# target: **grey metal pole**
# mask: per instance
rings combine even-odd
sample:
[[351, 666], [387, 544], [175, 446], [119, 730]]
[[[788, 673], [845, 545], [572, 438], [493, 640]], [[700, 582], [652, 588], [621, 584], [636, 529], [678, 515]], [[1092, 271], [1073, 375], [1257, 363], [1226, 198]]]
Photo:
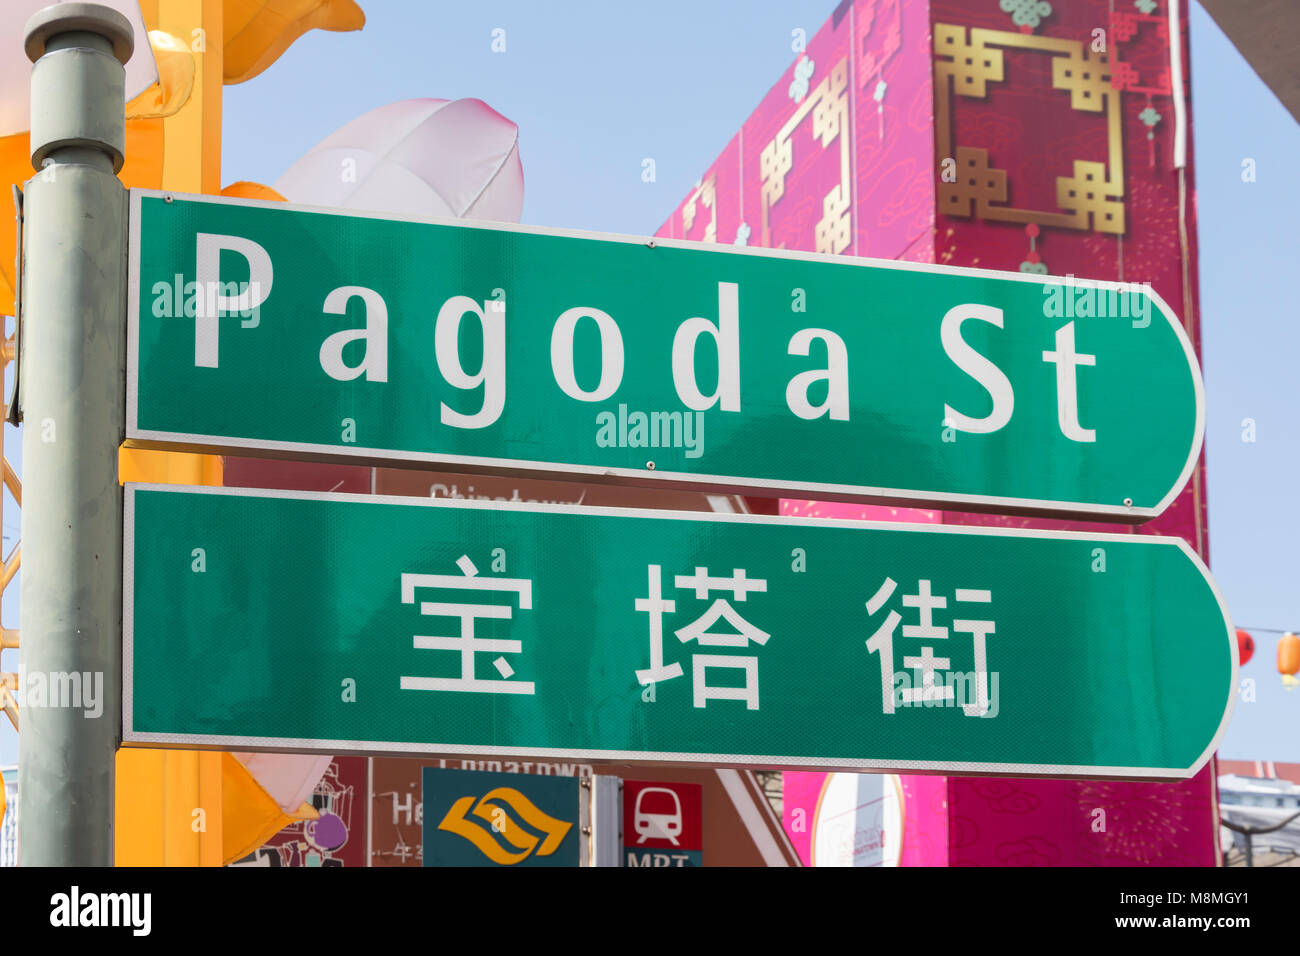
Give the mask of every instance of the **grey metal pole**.
[[23, 803], [18, 835], [20, 865], [112, 865], [114, 843], [114, 758], [120, 736], [122, 497], [117, 480], [118, 449], [123, 437], [127, 194], [117, 177], [124, 154], [124, 64], [132, 52], [133, 30], [121, 13], [93, 3], [64, 3], [37, 11], [26, 24], [25, 48], [32, 61], [31, 160], [38, 174], [26, 185], [20, 343], [23, 473], [20, 689], [22, 693], [19, 753]]

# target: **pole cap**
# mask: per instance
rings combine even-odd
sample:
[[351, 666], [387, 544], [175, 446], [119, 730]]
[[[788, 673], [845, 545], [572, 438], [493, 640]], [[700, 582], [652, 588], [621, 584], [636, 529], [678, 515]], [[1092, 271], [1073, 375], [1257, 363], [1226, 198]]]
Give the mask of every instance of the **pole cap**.
[[134, 48], [134, 31], [126, 17], [118, 11], [100, 4], [87, 2], [61, 2], [46, 7], [33, 14], [25, 24], [25, 51], [30, 60], [34, 62], [44, 55], [50, 37], [69, 32], [80, 31], [101, 35], [111, 41], [114, 55], [123, 65], [129, 60]]

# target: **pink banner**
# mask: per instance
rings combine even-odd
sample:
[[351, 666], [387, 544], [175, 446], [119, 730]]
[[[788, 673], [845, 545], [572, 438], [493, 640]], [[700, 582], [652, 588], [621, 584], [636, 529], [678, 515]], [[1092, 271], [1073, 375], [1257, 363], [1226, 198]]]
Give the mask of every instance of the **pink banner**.
[[[1101, 0], [1056, 4], [1035, 23], [1017, 25], [995, 4], [975, 6], [962, 0], [933, 0], [936, 165], [954, 160], [954, 182], [940, 180], [935, 222], [936, 260], [945, 264], [1131, 282], [1148, 282], [1179, 315], [1199, 354], [1192, 167], [1180, 172], [1173, 167], [1175, 115], [1169, 63], [1168, 0], [1151, 3], [1147, 12]], [[951, 865], [1216, 865], [1218, 852], [1213, 763], [1189, 782], [1141, 783], [952, 778], [949, 785]], [[1208, 557], [1203, 459], [1182, 494], [1161, 517], [1140, 527], [944, 512], [944, 523], [1179, 535]], [[1179, 223], [1180, 196], [1186, 196], [1187, 219]], [[1186, 33], [1178, 38], [1187, 63]], [[1181, 0], [1184, 31], [1187, 21], [1186, 0]]]
[[[1179, 315], [1199, 352], [1193, 168], [1174, 169], [1176, 93], [1171, 80], [1168, 0], [1141, 5], [1079, 0], [1005, 12], [993, 0], [858, 0], [840, 5], [791, 65], [658, 234], [722, 242], [1150, 284]], [[947, 794], [946, 852], [925, 859], [957, 865], [1215, 865], [1218, 855], [1213, 763], [1187, 783], [1150, 783], [926, 778]], [[1141, 527], [783, 500], [781, 514], [1178, 535], [1208, 556], [1204, 461], [1163, 516]], [[811, 860], [810, 824], [827, 775], [787, 774], [787, 829]], [[1186, 0], [1180, 2], [1183, 63], [1188, 63]], [[828, 845], [858, 849], [857, 838], [840, 833]], [[793, 829], [793, 809], [804, 811], [803, 831]], [[862, 844], [873, 855], [879, 848], [867, 833]], [[879, 788], [858, 789], [871, 805]], [[903, 866], [910, 859], [905, 824]], [[941, 830], [925, 824], [930, 840]]]
[[947, 780], [939, 776], [784, 772], [783, 823], [802, 862], [809, 866], [943, 866], [948, 858]]
[[829, 253], [928, 261], [933, 253], [934, 190], [930, 166], [933, 106], [929, 59], [928, 6], [921, 0], [860, 1], [842, 6], [797, 55], [736, 136], [656, 234], [676, 238]]

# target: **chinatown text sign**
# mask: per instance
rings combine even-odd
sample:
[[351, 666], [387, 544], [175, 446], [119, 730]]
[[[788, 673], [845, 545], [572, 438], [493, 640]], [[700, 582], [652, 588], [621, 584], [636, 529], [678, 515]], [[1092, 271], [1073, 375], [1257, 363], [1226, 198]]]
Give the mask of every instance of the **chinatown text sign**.
[[127, 744], [334, 753], [401, 753], [852, 770], [922, 770], [980, 774], [1187, 778], [1206, 762], [1227, 723], [1237, 667], [1236, 643], [1221, 600], [1201, 563], [1179, 538], [987, 529], [229, 489], [127, 485], [124, 608], [124, 739]]
[[1074, 514], [1141, 522], [1160, 513], [1184, 486], [1201, 447], [1204, 417], [1201, 375], [1181, 323], [1149, 287], [788, 252], [570, 233], [484, 223], [424, 222], [224, 198], [177, 196], [134, 190], [131, 201], [127, 438], [130, 442], [374, 462], [397, 461], [466, 470], [834, 498], [895, 500], [979, 510]]

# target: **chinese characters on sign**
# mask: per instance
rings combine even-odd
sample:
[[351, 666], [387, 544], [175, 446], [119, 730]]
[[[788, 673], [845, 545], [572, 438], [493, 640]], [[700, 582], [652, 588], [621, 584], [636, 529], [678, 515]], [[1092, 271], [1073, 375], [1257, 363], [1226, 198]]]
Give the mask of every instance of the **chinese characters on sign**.
[[[697, 708], [705, 707], [709, 699], [735, 699], [745, 701], [749, 710], [759, 709], [758, 664], [756, 656], [697, 654], [692, 657], [693, 706]], [[676, 638], [683, 643], [695, 640], [700, 647], [745, 648], [751, 640], [761, 646], [766, 644], [770, 636], [741, 617], [726, 599], [718, 597], [698, 620], [675, 631]], [[649, 685], [684, 675], [680, 663], [664, 664], [663, 635], [663, 616], [676, 610], [676, 601], [662, 597], [661, 570], [660, 565], [650, 565], [648, 571], [649, 594], [635, 602], [635, 610], [649, 613], [650, 624], [650, 668], [635, 672], [640, 685]], [[707, 568], [696, 568], [693, 576], [675, 575], [675, 587], [693, 589], [696, 600], [706, 600], [712, 590], [730, 590], [737, 602], [745, 602], [750, 591], [767, 592], [766, 580], [747, 579], [743, 569], [736, 569], [731, 578], [715, 578], [708, 575]], [[706, 673], [710, 669], [739, 669], [744, 675], [744, 687], [708, 686]], [[709, 630], [722, 619], [734, 628], [733, 632], [713, 632]]]
[[[999, 673], [987, 670], [987, 637], [995, 632], [995, 621], [953, 618], [951, 632], [969, 635], [973, 671], [952, 670], [952, 657], [935, 655], [936, 644], [923, 645], [916, 654], [902, 653], [902, 671], [895, 668], [895, 634], [904, 617], [892, 608], [865, 645], [870, 653], [879, 657], [882, 714], [894, 714], [896, 706], [959, 706], [967, 717], [997, 717]], [[420, 603], [420, 614], [461, 620], [460, 636], [414, 636], [413, 646], [420, 649], [453, 650], [460, 654], [461, 676], [453, 679], [402, 675], [401, 689], [416, 690], [535, 694], [535, 682], [511, 680], [516, 671], [502, 655], [491, 662], [503, 679], [476, 678], [475, 653], [522, 653], [520, 640], [476, 637], [473, 625], [477, 618], [510, 621], [514, 611], [509, 604], [472, 604], [426, 601]], [[688, 600], [707, 601], [713, 592], [730, 592], [731, 600], [717, 596], [699, 617], [671, 632], [683, 645], [695, 640], [698, 647], [738, 649], [766, 645], [771, 635], [745, 619], [730, 602], [746, 602], [750, 593], [767, 593], [767, 580], [747, 576], [745, 569], [735, 568], [730, 576], [711, 576], [707, 567], [696, 567], [693, 574], [673, 576], [673, 587]], [[703, 709], [710, 700], [740, 700], [750, 711], [761, 708], [757, 655], [698, 653], [691, 656], [692, 704]], [[635, 610], [649, 615], [649, 667], [635, 671], [638, 684], [648, 687], [686, 675], [680, 661], [666, 662], [664, 644], [665, 616], [678, 613], [679, 599], [664, 597], [662, 566], [648, 566], [648, 594], [635, 600]], [[532, 610], [532, 582], [524, 579], [481, 577], [468, 555], [457, 560], [463, 576], [406, 573], [401, 576], [403, 603], [414, 603], [416, 588], [445, 588], [518, 593], [521, 610]], [[919, 580], [916, 594], [901, 594], [901, 607], [916, 610], [920, 623], [902, 625], [901, 638], [948, 641], [950, 627], [935, 624], [934, 613], [948, 609], [948, 598], [932, 593], [930, 579]], [[894, 597], [900, 586], [888, 577], [864, 606], [873, 619]], [[993, 597], [988, 589], [956, 588], [953, 604], [990, 605]], [[742, 672], [743, 684], [709, 684], [708, 671], [729, 670]], [[714, 629], [722, 622], [730, 629]]]
[[[986, 637], [996, 631], [993, 620], [952, 619], [952, 631], [972, 636], [974, 671], [967, 673], [950, 670], [952, 662], [950, 656], [935, 656], [932, 644], [921, 647], [919, 654], [902, 656], [902, 664], [907, 670], [900, 672], [894, 669], [894, 641], [896, 628], [903, 619], [899, 612], [891, 609], [883, 622], [866, 644], [871, 653], [879, 655], [883, 714], [894, 714], [896, 706], [961, 706], [964, 715], [978, 717], [996, 717], [998, 673], [988, 673]], [[947, 642], [950, 628], [934, 624], [934, 611], [947, 609], [948, 598], [931, 593], [931, 580], [921, 579], [916, 594], [903, 594], [901, 600], [903, 607], [917, 609], [919, 624], [903, 624], [901, 637]], [[867, 612], [874, 617], [892, 598], [899, 585], [891, 578], [886, 578], [874, 595], [866, 603]], [[954, 596], [955, 604], [991, 604], [991, 591], [984, 589], [956, 588]], [[990, 704], [990, 682], [995, 694]], [[916, 678], [909, 682], [909, 670]], [[973, 684], [974, 698], [969, 696]]]
[[[461, 655], [461, 676], [457, 678], [440, 678], [401, 676], [401, 686], [403, 690], [456, 691], [525, 694], [534, 694], [533, 682], [510, 681], [515, 671], [502, 655], [491, 662], [503, 680], [475, 678], [475, 653], [520, 653], [521, 643], [517, 640], [475, 637], [475, 619], [510, 620], [513, 612], [511, 605], [454, 603], [427, 601], [420, 603], [420, 614], [432, 616], [455, 617], [459, 619], [461, 631], [459, 637], [415, 635], [413, 645], [417, 649], [456, 650]], [[462, 555], [456, 562], [463, 576], [448, 575], [402, 574], [401, 582], [403, 604], [414, 603], [416, 588], [450, 588], [470, 590], [511, 591], [518, 593], [520, 609], [527, 610], [532, 608], [532, 583], [526, 580], [477, 577], [478, 570], [467, 555]]]

